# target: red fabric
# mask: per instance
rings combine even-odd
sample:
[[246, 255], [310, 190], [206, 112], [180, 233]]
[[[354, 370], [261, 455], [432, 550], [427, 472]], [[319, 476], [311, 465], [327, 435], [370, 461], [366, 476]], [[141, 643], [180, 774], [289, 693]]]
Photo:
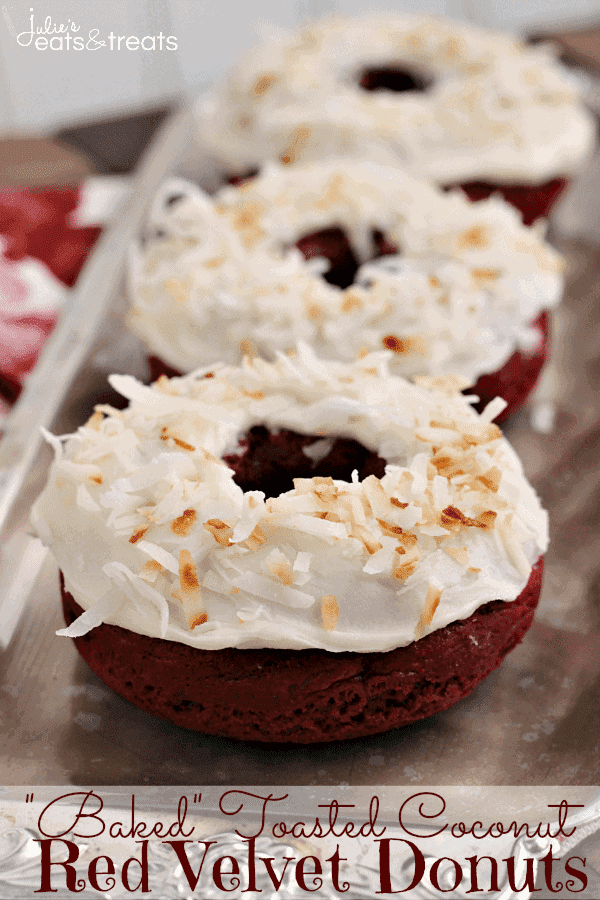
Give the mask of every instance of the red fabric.
[[99, 227], [73, 227], [68, 220], [69, 215], [78, 206], [79, 192], [76, 188], [66, 189], [40, 190], [7, 188], [0, 190], [0, 233], [6, 242], [5, 257], [15, 261], [31, 256], [45, 263], [52, 272], [68, 286], [73, 285], [88, 254], [101, 232]]
[[[331, 652], [320, 650], [199, 650], [180, 643], [140, 635], [117, 626], [103, 624], [73, 642], [92, 670], [111, 688], [140, 709], [191, 730], [243, 740], [302, 744], [333, 741], [375, 734], [406, 725], [450, 707], [473, 690], [521, 640], [531, 624], [540, 593], [544, 560], [540, 557], [521, 596], [512, 602], [490, 601], [465, 620], [457, 621], [407, 646], [384, 653]], [[68, 626], [83, 610], [66, 590], [61, 576], [64, 615]]]
[[0, 190], [0, 235], [5, 246], [0, 262], [0, 295], [2, 299], [2, 316], [0, 322], [0, 397], [13, 404], [20, 394], [24, 377], [35, 365], [42, 347], [56, 322], [56, 312], [51, 310], [27, 310], [27, 287], [18, 277], [18, 271], [9, 263], [16, 263], [29, 257], [39, 260], [68, 287], [73, 286], [90, 251], [101, 232], [101, 227], [76, 227], [70, 224], [69, 217], [79, 204], [79, 190], [75, 188], [41, 190], [6, 188]]

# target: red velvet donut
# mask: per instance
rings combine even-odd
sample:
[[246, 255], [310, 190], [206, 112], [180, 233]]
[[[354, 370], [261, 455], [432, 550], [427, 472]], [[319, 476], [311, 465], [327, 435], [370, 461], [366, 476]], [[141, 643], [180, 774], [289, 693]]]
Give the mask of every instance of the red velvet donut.
[[[310, 744], [372, 735], [405, 725], [446, 709], [470, 693], [523, 638], [532, 621], [541, 591], [543, 561], [541, 557], [534, 566], [527, 585], [515, 601], [492, 600], [466, 619], [454, 622], [406, 646], [384, 653], [331, 652], [322, 650], [198, 650], [187, 645], [137, 634], [117, 626], [102, 624], [75, 641], [78, 652], [103, 682], [128, 701], [148, 713], [194, 731], [249, 741]], [[61, 575], [63, 606], [67, 626], [83, 611], [66, 589]]]

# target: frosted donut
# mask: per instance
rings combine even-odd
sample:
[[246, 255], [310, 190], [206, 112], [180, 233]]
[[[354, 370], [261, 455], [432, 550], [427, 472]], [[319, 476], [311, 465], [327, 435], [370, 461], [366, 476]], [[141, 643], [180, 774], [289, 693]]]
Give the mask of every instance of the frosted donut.
[[[128, 376], [112, 376], [111, 385], [131, 402], [127, 409], [98, 408], [87, 424], [65, 439], [48, 436], [57, 451], [47, 485], [34, 507], [31, 518], [39, 536], [51, 548], [65, 577], [65, 601], [73, 623], [63, 632], [93, 652], [94, 634], [111, 634], [121, 647], [143, 635], [156, 661], [164, 651], [185, 662], [188, 685], [191, 649], [213, 672], [222, 651], [235, 654], [240, 679], [258, 649], [261, 669], [271, 647], [271, 666], [284, 659], [296, 672], [304, 650], [317, 651], [318, 672], [358, 659], [385, 667], [387, 654], [457, 626], [469, 646], [465, 623], [498, 598], [529, 622], [539, 594], [540, 558], [548, 547], [547, 518], [512, 449], [491, 421], [504, 404], [498, 399], [479, 416], [450, 383], [417, 386], [387, 373], [388, 353], [373, 354], [356, 364], [326, 363], [301, 344], [293, 359], [282, 355], [274, 365], [256, 358], [239, 368], [217, 367], [145, 387]], [[217, 698], [189, 699], [178, 710], [156, 713], [189, 726], [180, 710], [200, 705], [193, 728], [248, 737], [237, 721], [208, 725]], [[467, 690], [496, 665], [523, 632], [510, 627], [493, 650], [472, 650], [478, 673]], [[143, 672], [127, 678], [123, 695], [152, 712]], [[314, 727], [284, 733], [265, 723], [259, 739], [303, 741], [315, 735]], [[361, 719], [338, 736], [364, 734], [382, 729]], [[464, 693], [448, 689], [440, 709]], [[98, 664], [96, 671], [117, 689], [114, 678]], [[103, 649], [115, 661], [113, 637]], [[401, 716], [387, 720], [383, 728], [406, 721]], [[502, 636], [502, 615], [493, 627]], [[132, 696], [132, 682], [139, 686], [139, 696]], [[175, 662], [168, 680], [178, 678]]]
[[[134, 247], [130, 269], [131, 325], [153, 354], [178, 373], [218, 360], [237, 363], [244, 351], [265, 354], [292, 349], [299, 339], [310, 343], [322, 356], [350, 361], [362, 353], [385, 349], [394, 350], [391, 371], [405, 376], [458, 374], [472, 385], [482, 376], [497, 372], [518, 352], [535, 365], [524, 386], [519, 371], [511, 377], [522, 394], [532, 387], [545, 357], [537, 317], [558, 303], [563, 289], [562, 260], [537, 231], [523, 227], [515, 211], [497, 197], [473, 205], [459, 192], [446, 193], [401, 171], [376, 164], [335, 160], [328, 163], [294, 167], [268, 166], [261, 176], [237, 188], [225, 187], [212, 199], [187, 182], [165, 184], [155, 203], [144, 240]], [[493, 381], [483, 399], [496, 397]], [[332, 268], [321, 258], [321, 252], [333, 259]]]
[[[358, 18], [330, 17], [311, 24], [294, 33], [274, 35], [243, 57], [217, 87], [197, 103], [199, 139], [216, 153], [230, 172], [237, 174], [277, 157], [287, 165], [345, 153], [363, 159], [384, 153], [416, 175], [444, 185], [468, 183], [472, 197], [481, 196], [482, 187], [511, 187], [507, 194], [529, 221], [547, 213], [548, 205], [589, 154], [598, 128], [592, 115], [583, 106], [582, 88], [558, 61], [552, 45], [528, 46], [511, 36], [436, 17], [376, 13]], [[543, 190], [522, 197], [519, 186], [545, 186]]]

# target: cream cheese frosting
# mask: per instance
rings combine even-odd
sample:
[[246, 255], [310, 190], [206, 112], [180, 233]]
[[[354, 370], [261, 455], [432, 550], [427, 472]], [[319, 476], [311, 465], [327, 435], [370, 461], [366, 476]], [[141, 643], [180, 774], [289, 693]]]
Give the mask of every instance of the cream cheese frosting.
[[[330, 16], [292, 33], [278, 33], [243, 57], [217, 87], [197, 102], [198, 135], [235, 173], [274, 157], [290, 164], [340, 153], [363, 158], [383, 150], [412, 172], [444, 184], [484, 179], [504, 182], [539, 183], [575, 172], [592, 148], [597, 130], [593, 117], [582, 105], [582, 90], [549, 44], [527, 45], [510, 35], [486, 30], [439, 17], [386, 14], [352, 17]], [[366, 91], [360, 87], [361, 72], [394, 66], [412, 72], [431, 84], [425, 92]]]
[[[321, 648], [333, 651], [384, 651], [406, 644], [471, 613], [491, 599], [515, 600], [526, 585], [534, 562], [547, 550], [547, 518], [514, 452], [492, 420], [505, 406], [498, 398], [479, 416], [449, 378], [417, 385], [388, 373], [390, 354], [383, 351], [351, 364], [323, 362], [302, 344], [293, 356], [280, 354], [275, 363], [248, 357], [240, 367], [217, 366], [146, 387], [127, 376], [112, 376], [111, 385], [131, 401], [123, 412], [102, 406], [73, 436], [47, 436], [56, 451], [48, 482], [32, 511], [32, 523], [57, 558], [68, 589], [86, 612], [62, 633], [76, 637], [104, 621], [141, 633], [207, 649], [230, 647]], [[385, 476], [343, 481], [325, 477], [295, 479], [293, 490], [268, 498], [259, 490], [244, 492], [221, 457], [235, 450], [241, 437], [257, 424], [312, 435], [353, 438], [386, 460]]]
[[[268, 165], [261, 176], [237, 188], [227, 186], [212, 198], [193, 185], [179, 180], [165, 184], [156, 198], [146, 232], [132, 251], [130, 271], [131, 326], [157, 356], [181, 373], [218, 359], [235, 364], [248, 349], [266, 355], [293, 348], [299, 339], [310, 343], [322, 356], [350, 361], [361, 353], [387, 348], [395, 351], [391, 370], [402, 375], [459, 373], [471, 384], [482, 374], [497, 371], [516, 350], [535, 350], [541, 336], [532, 323], [541, 312], [558, 304], [563, 288], [562, 259], [543, 239], [541, 228], [525, 228], [516, 211], [497, 196], [473, 205], [458, 191], [446, 192], [390, 166], [337, 159], [326, 163], [288, 168]], [[329, 265], [324, 259], [305, 260], [295, 245], [301, 237], [334, 226], [344, 230], [361, 265], [352, 285], [343, 290], [320, 277]], [[399, 251], [397, 255], [374, 259], [373, 232], [380, 231]]]

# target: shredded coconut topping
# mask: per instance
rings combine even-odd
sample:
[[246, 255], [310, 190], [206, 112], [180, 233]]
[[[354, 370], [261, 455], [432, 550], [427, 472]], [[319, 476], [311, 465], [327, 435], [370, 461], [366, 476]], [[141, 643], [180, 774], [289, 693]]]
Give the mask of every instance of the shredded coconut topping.
[[[111, 383], [131, 404], [121, 412], [105, 407], [74, 435], [50, 439], [57, 450], [49, 481], [31, 513], [35, 527], [55, 553], [70, 591], [87, 612], [65, 634], [79, 634], [103, 621], [209, 650], [227, 647], [319, 647], [331, 650], [383, 651], [403, 645], [470, 613], [491, 599], [513, 600], [522, 592], [534, 563], [547, 547], [547, 518], [514, 453], [495, 425], [476, 413], [461, 394], [427, 389], [386, 373], [390, 354], [371, 354], [354, 364], [324, 363], [302, 344], [293, 359], [282, 354], [274, 364], [255, 357], [239, 367], [219, 367], [208, 380], [202, 371], [145, 388], [129, 376], [112, 376]], [[327, 477], [297, 478], [291, 491], [267, 499], [262, 491], [244, 492], [233, 480], [233, 471], [220, 459], [256, 424], [313, 435], [353, 438], [386, 460], [385, 476], [343, 481]], [[196, 449], [185, 450], [162, 439], [165, 429]], [[88, 483], [90, 468], [101, 471], [102, 483]]]
[[[590, 113], [583, 106], [582, 88], [559, 62], [552, 44], [529, 46], [511, 36], [432, 16], [380, 14], [348, 18], [333, 15], [294, 32], [273, 37], [244, 56], [216, 88], [197, 102], [199, 140], [216, 152], [235, 172], [261, 164], [265, 159], [278, 158], [287, 165], [331, 155], [347, 154], [364, 159], [388, 155], [415, 173], [443, 184], [479, 180], [540, 183], [578, 168], [594, 144], [596, 127]], [[431, 82], [425, 92], [364, 91], [359, 84], [362, 72], [387, 68], [405, 70]]]
[[[392, 167], [338, 160], [326, 164], [285, 169], [274, 165], [242, 189], [226, 187], [213, 200], [191, 184], [179, 181], [165, 184], [155, 200], [147, 237], [133, 249], [130, 273], [132, 299], [131, 325], [156, 355], [181, 372], [222, 359], [234, 364], [249, 350], [267, 356], [278, 350], [291, 352], [299, 339], [310, 343], [322, 356], [350, 361], [365, 353], [384, 349], [393, 351], [392, 372], [410, 377], [424, 374], [438, 377], [458, 373], [469, 383], [500, 368], [517, 349], [533, 350], [540, 342], [540, 332], [532, 323], [543, 310], [557, 305], [563, 289], [562, 260], [536, 229], [523, 227], [517, 212], [497, 197], [472, 205], [459, 191], [447, 194]], [[305, 260], [294, 244], [303, 236], [333, 227], [344, 229], [361, 265], [353, 285], [343, 290], [319, 277], [329, 264], [324, 259]], [[373, 260], [372, 234], [379, 230], [400, 252]]]

